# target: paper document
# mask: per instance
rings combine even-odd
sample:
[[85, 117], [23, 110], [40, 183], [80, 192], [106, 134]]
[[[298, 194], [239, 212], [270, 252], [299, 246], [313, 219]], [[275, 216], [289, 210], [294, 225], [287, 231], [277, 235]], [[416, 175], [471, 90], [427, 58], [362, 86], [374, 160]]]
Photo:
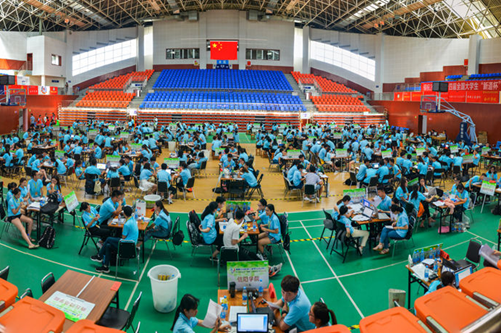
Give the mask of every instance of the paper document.
[[86, 319], [87, 317], [95, 306], [95, 304], [86, 301], [73, 296], [68, 295], [58, 291], [57, 291], [49, 297], [45, 302], [47, 304], [63, 312], [66, 318], [70, 320], [75, 322], [82, 319]]
[[382, 199], [378, 196], [377, 196], [373, 199], [372, 204], [377, 208], [382, 201]]
[[28, 207], [28, 211], [30, 209], [34, 209], [39, 210], [40, 208], [40, 202], [35, 202], [31, 203]]
[[361, 215], [357, 215], [353, 217], [352, 218], [353, 221], [358, 221], [356, 222], [362, 221], [366, 221], [370, 219], [367, 216], [363, 215], [359, 214]]
[[360, 204], [352, 204], [354, 205], [350, 205], [351, 209], [357, 212], [361, 210], [362, 210], [362, 205]]
[[487, 245], [483, 245], [480, 250], [480, 255], [491, 264], [496, 267], [497, 267], [497, 262], [501, 259], [498, 255], [494, 254], [494, 250], [492, 249]]
[[228, 321], [231, 323], [233, 323], [237, 321], [237, 314], [240, 313], [247, 313], [247, 307], [245, 306], [231, 306], [229, 314]]
[[378, 213], [378, 219], [383, 220], [388, 220], [391, 218], [385, 213]]
[[217, 318], [219, 318], [222, 311], [222, 306], [216, 303], [212, 300], [210, 300], [206, 316], [205, 317], [202, 324], [205, 327], [209, 328], [213, 328], [215, 325]]
[[271, 309], [281, 309], [280, 306], [277, 305], [273, 303], [266, 300], [264, 300]]
[[439, 207], [443, 207], [445, 205], [443, 201], [437, 201], [433, 203], [435, 206]]
[[424, 281], [427, 281], [424, 276], [425, 270], [426, 267], [421, 263], [416, 265], [411, 268], [414, 273], [415, 276]]
[[394, 229], [393, 225], [389, 225], [385, 226], [385, 228], [390, 229]]

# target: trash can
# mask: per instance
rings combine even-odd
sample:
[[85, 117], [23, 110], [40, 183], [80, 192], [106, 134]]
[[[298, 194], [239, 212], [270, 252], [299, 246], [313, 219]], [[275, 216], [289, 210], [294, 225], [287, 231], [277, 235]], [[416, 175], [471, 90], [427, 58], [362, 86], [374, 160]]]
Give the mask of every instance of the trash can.
[[[181, 276], [180, 272], [176, 267], [169, 265], [159, 265], [150, 269], [148, 273], [151, 283], [154, 307], [158, 312], [167, 313], [176, 309], [177, 302], [178, 280]], [[160, 280], [158, 275], [168, 276], [168, 280]]]
[[175, 152], [176, 148], [175, 150], [176, 146], [176, 142], [174, 141], [169, 141], [168, 143], [168, 147], [169, 151], [174, 152]]

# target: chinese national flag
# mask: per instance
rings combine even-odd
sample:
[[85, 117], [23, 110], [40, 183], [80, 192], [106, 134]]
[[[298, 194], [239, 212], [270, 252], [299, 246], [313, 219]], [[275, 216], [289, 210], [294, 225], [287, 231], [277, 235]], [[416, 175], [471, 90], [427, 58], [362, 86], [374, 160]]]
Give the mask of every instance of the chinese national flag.
[[211, 41], [210, 52], [211, 53], [210, 60], [237, 60], [237, 51], [238, 41]]

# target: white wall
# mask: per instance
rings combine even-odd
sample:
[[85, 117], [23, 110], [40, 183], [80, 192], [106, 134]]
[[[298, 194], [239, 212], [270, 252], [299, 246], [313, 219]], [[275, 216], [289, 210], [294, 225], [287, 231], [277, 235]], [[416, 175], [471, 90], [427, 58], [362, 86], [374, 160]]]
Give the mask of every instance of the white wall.
[[480, 39], [480, 57], [479, 62], [480, 64], [493, 63], [501, 63], [501, 38], [495, 38], [491, 39]]
[[210, 53], [206, 51], [206, 40], [239, 40], [239, 49], [238, 60], [229, 62], [232, 64], [239, 64], [241, 69], [245, 68], [246, 61], [245, 56], [245, 48], [280, 49], [280, 61], [251, 60], [253, 65], [279, 66], [293, 66], [294, 40], [294, 23], [276, 20], [263, 21], [247, 21], [245, 12], [230, 10], [216, 10], [199, 13], [199, 20], [193, 22], [186, 19], [183, 21], [169, 20], [154, 22], [153, 29], [153, 65], [178, 64], [193, 64], [195, 59], [180, 59], [166, 60], [166, 48], [200, 48], [200, 67], [205, 69], [205, 64], [216, 64], [215, 60], [210, 60]]
[[404, 79], [410, 77], [419, 77], [421, 72], [427, 72], [442, 71], [444, 66], [459, 65], [463, 65], [464, 59], [468, 59], [469, 39], [432, 39], [405, 37], [384, 36], [384, 61], [385, 69], [383, 75], [383, 82], [390, 83], [404, 82]]
[[2, 59], [17, 60], [26, 61], [27, 55], [27, 38], [27, 34], [23, 32], [0, 32], [0, 58]]
[[45, 47], [44, 42], [45, 44], [45, 38], [42, 34], [38, 36], [34, 36], [27, 39], [27, 53], [32, 53], [33, 57], [33, 66], [32, 75], [39, 76], [44, 75], [45, 63], [45, 53], [44, 51]]
[[[71, 63], [71, 58], [67, 56], [66, 51], [66, 45], [63, 41], [56, 39], [44, 36], [44, 70], [42, 75], [48, 76], [59, 77], [66, 77], [66, 62], [70, 61]], [[62, 57], [62, 62], [61, 66], [56, 66], [51, 64], [51, 58], [52, 54], [57, 55]], [[46, 85], [50, 85], [50, 82], [46, 82]]]

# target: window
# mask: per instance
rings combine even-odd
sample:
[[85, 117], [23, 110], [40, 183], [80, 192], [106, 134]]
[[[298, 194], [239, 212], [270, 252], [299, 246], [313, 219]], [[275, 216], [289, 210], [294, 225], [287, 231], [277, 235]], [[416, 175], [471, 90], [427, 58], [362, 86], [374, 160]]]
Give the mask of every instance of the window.
[[51, 64], [57, 66], [61, 66], [62, 64], [62, 57], [57, 55], [52, 54], [51, 57]]
[[200, 49], [198, 48], [187, 48], [185, 49], [166, 49], [166, 59], [199, 59], [200, 57]]
[[246, 49], [246, 59], [249, 60], [266, 60], [279, 61], [280, 59], [280, 50], [257, 49]]
[[345, 69], [370, 80], [375, 82], [375, 60], [365, 57], [342, 48], [318, 42], [312, 42], [312, 59], [330, 64]]
[[136, 57], [136, 38], [131, 40], [99, 48], [75, 55], [72, 56], [73, 76], [110, 64]]

